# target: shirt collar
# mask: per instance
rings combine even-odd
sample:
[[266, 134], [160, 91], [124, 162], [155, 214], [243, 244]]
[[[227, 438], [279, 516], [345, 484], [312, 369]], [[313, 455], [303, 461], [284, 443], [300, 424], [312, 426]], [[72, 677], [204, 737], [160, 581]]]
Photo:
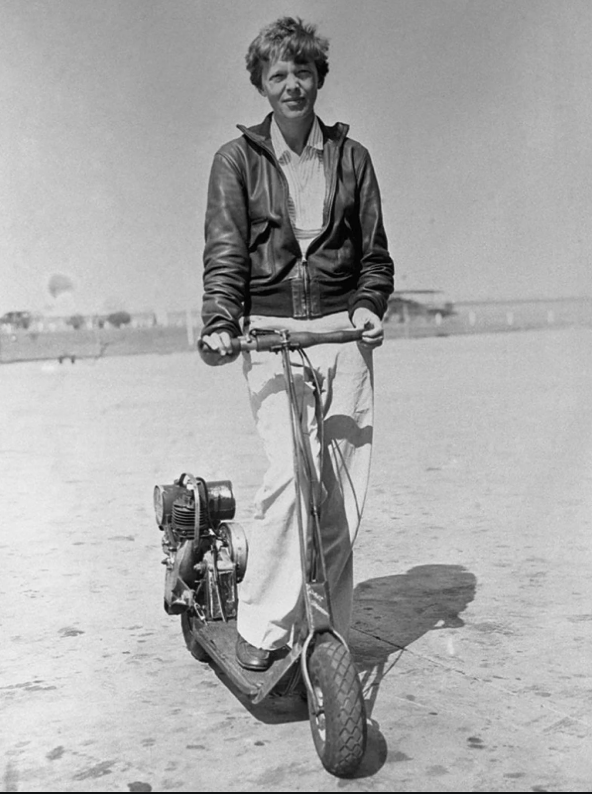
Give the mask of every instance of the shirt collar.
[[[294, 153], [287, 144], [274, 116], [272, 116], [270, 131], [272, 145], [279, 162], [287, 157], [289, 159]], [[317, 116], [315, 115], [311, 129], [304, 149], [310, 148], [322, 151], [324, 143], [322, 131]]]

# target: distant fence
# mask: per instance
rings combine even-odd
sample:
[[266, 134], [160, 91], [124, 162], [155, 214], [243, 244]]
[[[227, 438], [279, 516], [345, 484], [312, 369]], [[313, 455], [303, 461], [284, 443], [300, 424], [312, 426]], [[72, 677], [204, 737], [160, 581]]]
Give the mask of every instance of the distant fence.
[[104, 356], [129, 355], [151, 353], [164, 354], [189, 350], [192, 346], [186, 328], [156, 326], [149, 328], [137, 328], [127, 326], [120, 328], [62, 330], [43, 332], [18, 330], [11, 333], [0, 332], [0, 363], [50, 359], [68, 361], [73, 358], [99, 358]]
[[[198, 313], [172, 312], [163, 317], [164, 323], [146, 326], [141, 322], [133, 322], [120, 328], [106, 327], [83, 327], [76, 330], [57, 324], [54, 330], [8, 330], [4, 326], [0, 331], [0, 363], [50, 359], [66, 361], [72, 358], [99, 358], [103, 356], [155, 353], [160, 354], [193, 350], [199, 329]], [[543, 328], [558, 328], [572, 326], [592, 326], [592, 298], [546, 300], [460, 302], [456, 304], [454, 314], [446, 316], [436, 314], [428, 317], [407, 317], [404, 321], [391, 314], [385, 323], [385, 337], [389, 339], [516, 331]]]
[[455, 304], [453, 314], [446, 316], [435, 314], [428, 317], [410, 317], [403, 320], [390, 316], [385, 323], [385, 337], [390, 338], [414, 338], [428, 336], [444, 336], [462, 334], [489, 333], [575, 326], [585, 326], [592, 327], [592, 298], [571, 298], [565, 299], [498, 301], [460, 302]]

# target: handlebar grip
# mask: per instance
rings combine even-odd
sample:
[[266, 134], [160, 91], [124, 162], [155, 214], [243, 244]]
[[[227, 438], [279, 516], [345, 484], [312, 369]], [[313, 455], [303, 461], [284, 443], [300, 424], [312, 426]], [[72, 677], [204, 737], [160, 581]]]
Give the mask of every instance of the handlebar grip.
[[328, 332], [288, 332], [284, 335], [281, 331], [269, 331], [251, 336], [231, 338], [230, 343], [232, 353], [223, 355], [211, 349], [200, 339], [197, 344], [198, 350], [204, 362], [212, 366], [217, 366], [234, 361], [242, 351], [276, 351], [286, 346], [290, 349], [306, 348], [322, 344], [341, 344], [361, 340], [363, 333], [363, 329], [352, 328]]

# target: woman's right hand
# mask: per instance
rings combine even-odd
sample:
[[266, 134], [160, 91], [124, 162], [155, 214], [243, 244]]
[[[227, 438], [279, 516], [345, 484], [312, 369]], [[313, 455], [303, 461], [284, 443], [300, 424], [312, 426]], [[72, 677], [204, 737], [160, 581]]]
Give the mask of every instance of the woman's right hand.
[[209, 364], [215, 366], [230, 363], [238, 357], [239, 353], [233, 350], [231, 344], [231, 338], [228, 332], [223, 331], [214, 333], [204, 336], [200, 341], [198, 347], [204, 361]]

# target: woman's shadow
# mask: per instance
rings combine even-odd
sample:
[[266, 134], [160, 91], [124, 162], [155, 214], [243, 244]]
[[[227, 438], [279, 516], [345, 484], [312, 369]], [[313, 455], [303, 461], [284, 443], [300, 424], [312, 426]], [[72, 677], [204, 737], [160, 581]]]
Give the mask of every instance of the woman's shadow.
[[429, 631], [446, 628], [459, 628], [465, 624], [460, 615], [474, 598], [476, 589], [476, 577], [461, 565], [430, 564], [413, 567], [406, 573], [369, 579], [357, 585], [354, 592], [354, 604], [352, 624], [349, 635], [349, 645], [359, 672], [364, 694], [368, 721], [368, 750], [356, 777], [363, 777], [373, 774], [383, 765], [387, 755], [387, 746], [377, 722], [371, 718], [380, 685], [389, 671], [396, 665], [406, 647]]

